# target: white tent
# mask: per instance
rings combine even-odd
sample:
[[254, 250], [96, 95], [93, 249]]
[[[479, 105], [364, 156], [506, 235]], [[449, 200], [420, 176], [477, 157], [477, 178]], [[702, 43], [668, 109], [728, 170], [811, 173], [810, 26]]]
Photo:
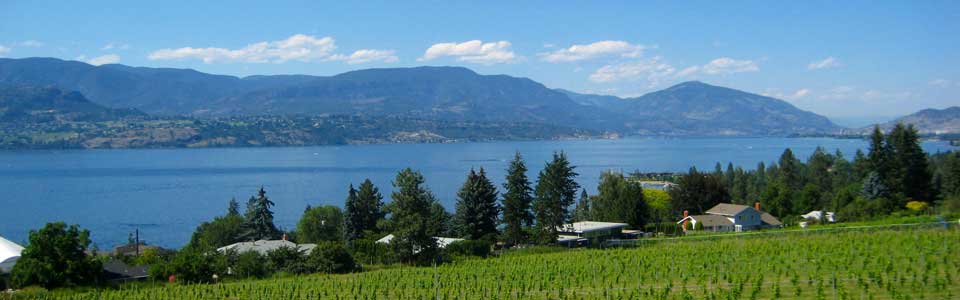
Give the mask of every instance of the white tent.
[[23, 247], [4, 238], [0, 236], [0, 272], [10, 272], [16, 262], [19, 258], [24, 248]]

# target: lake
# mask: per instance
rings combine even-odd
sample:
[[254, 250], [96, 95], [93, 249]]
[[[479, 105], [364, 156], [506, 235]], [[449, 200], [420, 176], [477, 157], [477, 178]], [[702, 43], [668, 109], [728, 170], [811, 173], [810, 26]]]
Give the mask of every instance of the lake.
[[[225, 213], [229, 199], [235, 196], [242, 205], [262, 185], [274, 203], [275, 221], [281, 228], [292, 230], [306, 205], [342, 205], [349, 186], [370, 177], [388, 202], [392, 179], [401, 168], [409, 167], [422, 171], [429, 187], [449, 210], [453, 209], [457, 191], [470, 168], [485, 168], [498, 187], [502, 185], [505, 170], [515, 151], [520, 151], [527, 161], [531, 182], [554, 151], [564, 150], [580, 175], [577, 182], [594, 192], [601, 171], [609, 170], [656, 172], [663, 171], [685, 171], [692, 166], [711, 171], [716, 162], [730, 162], [753, 170], [759, 161], [774, 162], [785, 148], [791, 148], [799, 158], [806, 159], [817, 146], [841, 150], [849, 160], [857, 149], [866, 149], [864, 140], [817, 138], [628, 138], [616, 140], [537, 141], [436, 144], [400, 144], [264, 148], [152, 149], [128, 150], [0, 151], [0, 189], [5, 193], [0, 199], [0, 236], [26, 245], [29, 230], [36, 229], [51, 221], [64, 221], [90, 230], [97, 247], [105, 250], [126, 242], [128, 234], [139, 227], [142, 240], [169, 248], [186, 244], [197, 225]], [[928, 153], [953, 149], [946, 142], [930, 141], [922, 145]]]

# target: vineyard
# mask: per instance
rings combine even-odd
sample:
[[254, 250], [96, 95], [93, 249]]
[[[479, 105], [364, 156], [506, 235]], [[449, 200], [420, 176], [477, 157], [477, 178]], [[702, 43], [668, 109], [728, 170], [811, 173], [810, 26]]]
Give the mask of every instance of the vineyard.
[[400, 267], [343, 275], [320, 275], [234, 282], [206, 285], [127, 286], [121, 289], [87, 292], [65, 292], [0, 294], [0, 298], [73, 299], [593, 299], [956, 299], [960, 292], [960, 229], [937, 227], [904, 227], [895, 228], [801, 232], [708, 239], [665, 240], [642, 244], [635, 248], [521, 251], [487, 259], [472, 259], [434, 267]]

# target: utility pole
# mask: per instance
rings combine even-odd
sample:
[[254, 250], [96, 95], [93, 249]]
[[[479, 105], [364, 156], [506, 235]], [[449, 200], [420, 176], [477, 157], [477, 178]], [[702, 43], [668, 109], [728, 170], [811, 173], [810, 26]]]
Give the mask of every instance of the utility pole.
[[139, 232], [139, 228], [136, 228], [135, 231], [135, 253], [139, 258], [140, 252], [140, 247]]

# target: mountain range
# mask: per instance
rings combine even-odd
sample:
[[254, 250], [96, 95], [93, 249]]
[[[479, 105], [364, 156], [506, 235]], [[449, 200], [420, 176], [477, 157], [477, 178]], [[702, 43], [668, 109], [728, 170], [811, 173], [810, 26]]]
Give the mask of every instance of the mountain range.
[[338, 115], [407, 117], [425, 120], [488, 122], [520, 122], [580, 128], [636, 135], [779, 135], [833, 133], [842, 129], [825, 117], [799, 109], [782, 100], [695, 81], [681, 83], [666, 89], [631, 98], [581, 94], [547, 87], [530, 79], [499, 75], [481, 75], [462, 67], [425, 67], [358, 70], [331, 76], [283, 75], [237, 77], [209, 74], [187, 69], [133, 67], [115, 64], [95, 66], [80, 62], [48, 58], [26, 58], [22, 59], [0, 59], [0, 85], [27, 86], [52, 86], [81, 93], [95, 103], [111, 109], [132, 109], [156, 116], [184, 116], [204, 118], [267, 115]]
[[[913, 125], [920, 134], [928, 135], [945, 134], [953, 134], [960, 133], [960, 107], [955, 106], [942, 109], [925, 109], [896, 119], [882, 124], [878, 124], [882, 130], [887, 131], [891, 129], [898, 123]], [[858, 129], [860, 133], [866, 134], [873, 130], [873, 125]]]

